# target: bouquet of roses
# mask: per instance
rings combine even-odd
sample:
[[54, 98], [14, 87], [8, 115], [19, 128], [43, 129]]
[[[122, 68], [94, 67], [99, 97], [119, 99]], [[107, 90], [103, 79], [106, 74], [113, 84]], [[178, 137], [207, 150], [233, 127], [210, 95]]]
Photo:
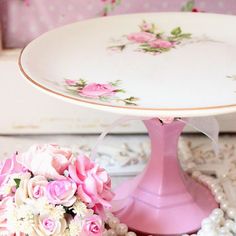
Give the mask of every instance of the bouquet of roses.
[[2, 163], [0, 167], [0, 235], [39, 236], [49, 235], [54, 236], [98, 236], [102, 235], [105, 229], [103, 220], [105, 210], [110, 208], [110, 202], [113, 198], [113, 194], [111, 190], [111, 181], [107, 172], [102, 168], [84, 155], [74, 156], [70, 150], [62, 148], [57, 145], [33, 145], [27, 152], [20, 154], [16, 154]]

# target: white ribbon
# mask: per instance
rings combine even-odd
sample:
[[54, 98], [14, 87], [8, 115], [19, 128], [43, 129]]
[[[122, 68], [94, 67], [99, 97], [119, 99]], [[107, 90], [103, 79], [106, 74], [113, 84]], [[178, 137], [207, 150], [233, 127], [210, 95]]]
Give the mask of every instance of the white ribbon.
[[[216, 156], [218, 155], [219, 151], [218, 143], [219, 131], [219, 126], [218, 121], [214, 118], [216, 117], [196, 117], [198, 118], [179, 119], [181, 118], [177, 119], [182, 122], [207, 136], [212, 142], [213, 148], [214, 151]], [[91, 152], [91, 158], [93, 161], [96, 157], [98, 148], [103, 140], [106, 136], [113, 128], [122, 123], [133, 120], [148, 120], [153, 118], [147, 117], [139, 117], [125, 116], [127, 117], [122, 117], [116, 120], [111, 124], [101, 133], [94, 146], [94, 147]]]
[[215, 117], [198, 117], [194, 118], [182, 119], [177, 119], [180, 121], [191, 127], [196, 130], [202, 133], [208, 137], [212, 142], [213, 149], [215, 153], [216, 157], [218, 155], [219, 151], [219, 143], [218, 145], [219, 137], [219, 126], [218, 122]]

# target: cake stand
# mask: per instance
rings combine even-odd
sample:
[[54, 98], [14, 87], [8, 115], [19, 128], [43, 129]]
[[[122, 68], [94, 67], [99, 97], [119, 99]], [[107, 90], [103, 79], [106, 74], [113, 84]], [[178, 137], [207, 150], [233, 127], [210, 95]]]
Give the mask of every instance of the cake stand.
[[126, 182], [116, 189], [116, 195], [113, 206], [113, 210], [118, 217], [132, 229], [149, 234], [172, 235], [193, 232], [200, 228], [201, 220], [206, 217], [217, 205], [209, 190], [189, 177], [182, 171], [177, 156], [177, 147], [178, 139], [184, 127], [184, 123], [177, 119], [169, 123], [163, 123], [157, 118], [170, 117], [181, 118], [185, 117], [210, 116], [232, 112], [236, 112], [236, 30], [232, 27], [236, 22], [236, 17], [215, 14], [171, 13], [154, 13], [150, 14], [136, 14], [94, 19], [69, 25], [52, 31], [41, 36], [32, 42], [23, 50], [19, 60], [20, 69], [26, 79], [37, 88], [47, 93], [77, 105], [109, 112], [119, 113], [123, 116], [133, 116], [143, 119], [151, 140], [151, 155], [149, 163], [143, 173], [132, 180]]

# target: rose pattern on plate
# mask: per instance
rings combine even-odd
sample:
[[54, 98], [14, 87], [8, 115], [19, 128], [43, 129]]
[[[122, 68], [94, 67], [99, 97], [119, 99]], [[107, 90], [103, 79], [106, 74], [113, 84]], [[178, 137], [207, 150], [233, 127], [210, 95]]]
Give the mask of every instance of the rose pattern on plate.
[[160, 29], [156, 24], [147, 22], [144, 20], [139, 27], [140, 31], [138, 32], [131, 33], [128, 35], [123, 36], [122, 43], [116, 43], [116, 45], [112, 45], [107, 48], [114, 51], [121, 51], [125, 50], [128, 46], [133, 45], [137, 46], [137, 50], [148, 53], [154, 54], [154, 55], [162, 53], [167, 52], [179, 45], [184, 41], [191, 39], [191, 33], [186, 33], [182, 31], [181, 27], [177, 27], [171, 30], [170, 34], [167, 34]]
[[136, 106], [139, 99], [137, 97], [131, 96], [123, 98], [119, 97], [118, 94], [125, 94], [126, 92], [125, 90], [120, 88], [121, 81], [117, 80], [113, 82], [103, 83], [95, 83], [97, 82], [88, 83], [86, 80], [82, 79], [77, 80], [65, 79], [65, 84], [66, 90], [73, 94], [74, 95], [79, 96], [85, 98], [89, 98], [95, 100], [99, 100], [103, 102], [114, 103], [121, 103], [127, 105]]

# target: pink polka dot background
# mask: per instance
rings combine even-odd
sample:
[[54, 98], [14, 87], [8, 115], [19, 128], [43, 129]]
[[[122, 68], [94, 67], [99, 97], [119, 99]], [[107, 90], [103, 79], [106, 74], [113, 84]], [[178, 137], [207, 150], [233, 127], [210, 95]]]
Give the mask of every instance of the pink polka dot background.
[[[28, 0], [28, 4], [22, 0], [0, 0], [0, 17], [3, 36], [4, 48], [12, 48], [23, 47], [33, 39], [43, 33], [56, 27], [62, 26], [62, 25], [81, 20], [106, 15], [112, 15], [129, 13], [146, 12], [180, 11], [183, 5], [186, 4], [187, 0], [121, 0], [121, 3], [108, 11], [106, 14], [104, 10], [113, 0]], [[235, 0], [194, 0], [195, 4], [194, 8], [201, 11], [219, 13], [232, 14], [236, 14], [236, 4]]]

